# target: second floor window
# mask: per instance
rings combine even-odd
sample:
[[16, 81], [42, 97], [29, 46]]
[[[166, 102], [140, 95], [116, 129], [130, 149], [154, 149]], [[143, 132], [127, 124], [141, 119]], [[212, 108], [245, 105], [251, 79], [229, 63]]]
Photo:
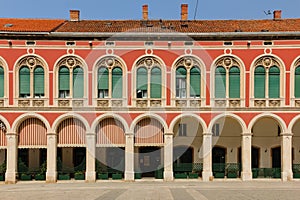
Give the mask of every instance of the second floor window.
[[4, 96], [4, 71], [3, 67], [0, 66], [0, 98], [3, 98]]
[[176, 69], [176, 97], [181, 98], [185, 98], [186, 96], [186, 83], [187, 73], [185, 68], [184, 67], [180, 67]]
[[19, 75], [19, 95], [21, 98], [25, 98], [30, 97], [30, 71], [28, 67], [26, 66], [24, 66], [20, 68]]
[[148, 76], [147, 69], [144, 67], [139, 67], [137, 71], [137, 77], [136, 86], [137, 84], [136, 91], [136, 97], [139, 98], [147, 98], [148, 96]]
[[107, 98], [109, 94], [108, 95], [109, 87], [109, 72], [107, 68], [105, 67], [100, 67], [98, 71], [98, 98]]
[[299, 66], [295, 69], [295, 73], [294, 88], [294, 94], [295, 98], [300, 98], [300, 66]]
[[68, 68], [64, 66], [62, 67], [60, 67], [59, 72], [59, 98], [65, 98], [70, 96], [70, 75], [69, 68]]
[[81, 67], [77, 67], [73, 69], [73, 98], [83, 98], [84, 94], [84, 73], [82, 68]]
[[222, 66], [218, 66], [215, 71], [215, 98], [240, 98], [240, 69], [236, 66], [234, 66], [230, 67], [228, 71]]
[[44, 95], [44, 69], [41, 67], [36, 67], [34, 70], [34, 96], [37, 98], [43, 97]]

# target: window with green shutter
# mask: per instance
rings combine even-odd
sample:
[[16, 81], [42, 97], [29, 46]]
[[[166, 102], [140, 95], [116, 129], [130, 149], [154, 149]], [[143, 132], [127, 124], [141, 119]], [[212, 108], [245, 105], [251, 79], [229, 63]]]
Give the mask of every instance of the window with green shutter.
[[64, 66], [63, 66], [59, 68], [59, 97], [61, 98], [65, 98], [69, 96], [70, 88], [70, 73], [68, 68]]
[[0, 67], [0, 98], [3, 98], [4, 96], [4, 71], [3, 67]]
[[255, 68], [254, 77], [254, 97], [257, 98], [265, 98], [265, 77], [266, 73], [265, 72], [265, 68], [263, 66], [259, 66]]
[[113, 67], [112, 74], [112, 98], [122, 98], [123, 90], [122, 91], [123, 86], [122, 69], [119, 67], [115, 67], [114, 69]]
[[153, 67], [155, 68], [152, 68], [151, 72], [151, 76], [150, 93], [150, 97], [153, 98], [161, 98], [161, 69], [157, 67]]
[[300, 66], [298, 66], [295, 70], [295, 78], [294, 85], [295, 83], [294, 88], [294, 94], [295, 98], [300, 98]]
[[280, 96], [280, 71], [278, 67], [276, 66], [272, 66], [269, 70], [269, 98], [279, 98]]
[[190, 97], [200, 97], [201, 95], [201, 72], [199, 68], [195, 66], [190, 70]]
[[43, 97], [44, 95], [44, 71], [43, 67], [39, 66], [37, 66], [34, 70], [34, 97]]
[[137, 98], [147, 98], [148, 79], [147, 70], [145, 67], [139, 67], [137, 71], [136, 90], [136, 94]]
[[176, 97], [181, 98], [185, 98], [186, 96], [186, 84], [187, 72], [185, 68], [183, 67], [178, 67], [176, 70]]
[[30, 96], [30, 71], [28, 67], [26, 66], [24, 66], [20, 68], [19, 73], [19, 96], [21, 97], [25, 97], [25, 98]]
[[73, 70], [73, 98], [83, 98], [84, 96], [84, 72], [82, 68], [80, 67], [75, 67]]
[[224, 67], [220, 66], [218, 66], [215, 71], [215, 98], [225, 98], [226, 96], [226, 71]]
[[108, 97], [109, 81], [109, 72], [107, 68], [105, 67], [100, 67], [98, 70], [98, 98], [103, 98]]
[[229, 73], [229, 98], [240, 98], [240, 69], [238, 67], [234, 66], [230, 68]]

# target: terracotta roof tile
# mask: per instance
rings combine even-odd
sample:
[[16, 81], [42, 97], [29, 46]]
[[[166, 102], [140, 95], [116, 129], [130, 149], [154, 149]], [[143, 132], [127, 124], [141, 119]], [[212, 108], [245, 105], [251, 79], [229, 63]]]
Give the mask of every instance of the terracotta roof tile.
[[0, 18], [0, 31], [15, 32], [48, 32], [52, 31], [63, 23], [66, 20], [52, 19], [24, 19], [4, 18]]

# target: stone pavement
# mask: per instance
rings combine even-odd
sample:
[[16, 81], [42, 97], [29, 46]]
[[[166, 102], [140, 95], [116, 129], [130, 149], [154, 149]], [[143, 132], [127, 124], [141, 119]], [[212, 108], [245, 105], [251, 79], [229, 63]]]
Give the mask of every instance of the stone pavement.
[[300, 200], [300, 181], [285, 182], [264, 180], [260, 181], [245, 182], [239, 181], [215, 181], [206, 183], [198, 181], [177, 180], [173, 182], [165, 182], [153, 180], [141, 180], [134, 182], [110, 181], [101, 181], [94, 183], [85, 183], [81, 181], [62, 181], [55, 184], [46, 184], [42, 182], [33, 181], [27, 182], [19, 182], [14, 185], [10, 185], [0, 184], [0, 200], [60, 200], [115, 200], [160, 200], [158, 199], [169, 200], [226, 200], [258, 200], [262, 199], [267, 200]]

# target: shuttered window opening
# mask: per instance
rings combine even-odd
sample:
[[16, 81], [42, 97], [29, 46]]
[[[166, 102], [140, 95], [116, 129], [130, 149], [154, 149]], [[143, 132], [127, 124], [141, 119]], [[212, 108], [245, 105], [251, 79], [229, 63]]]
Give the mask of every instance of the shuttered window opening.
[[146, 118], [137, 123], [137, 124], [134, 130], [135, 136], [135, 145], [138, 146], [162, 146], [164, 142], [163, 138], [164, 134], [164, 129], [160, 122], [158, 120], [150, 118]]
[[30, 118], [28, 119], [27, 119], [21, 123], [18, 129], [19, 139], [19, 148], [47, 148], [47, 130], [45, 124], [40, 120], [36, 118]]
[[1, 121], [0, 122], [0, 149], [6, 148], [7, 143], [6, 138], [6, 128], [5, 124]]
[[148, 79], [147, 69], [145, 67], [142, 67], [138, 68], [137, 72], [136, 89], [136, 97], [139, 98], [147, 98]]
[[44, 69], [40, 66], [39, 66], [34, 69], [34, 97], [43, 97], [44, 95], [44, 82], [45, 84], [44, 77]]
[[73, 98], [83, 98], [84, 96], [84, 72], [82, 68], [80, 67], [75, 67], [73, 70]]
[[218, 66], [215, 71], [215, 98], [225, 98], [226, 96], [226, 71], [224, 67], [220, 66]]
[[183, 67], [178, 67], [176, 70], [176, 97], [181, 98], [185, 98], [186, 96], [186, 84], [187, 72], [185, 68]]
[[70, 73], [68, 68], [64, 66], [62, 66], [61, 68], [60, 66], [59, 73], [59, 96], [60, 98], [64, 98], [69, 97], [70, 87]]
[[298, 66], [295, 70], [295, 80], [294, 85], [295, 83], [294, 88], [295, 88], [294, 90], [294, 94], [295, 98], [300, 98], [300, 66]]
[[199, 68], [195, 66], [190, 70], [190, 97], [199, 97], [200, 99], [201, 93], [201, 72]]
[[113, 118], [109, 118], [109, 119], [102, 120], [98, 125], [96, 129], [97, 139], [97, 146], [125, 146], [125, 130], [123, 124], [119, 121]]
[[265, 72], [265, 68], [262, 66], [257, 66], [254, 73], [254, 97], [257, 98], [265, 98], [265, 77], [266, 73]]
[[234, 66], [235, 67], [231, 67], [229, 71], [229, 98], [240, 98], [240, 84], [241, 86], [240, 79], [240, 69], [238, 67]]
[[269, 70], [269, 98], [279, 98], [280, 96], [280, 71], [278, 67], [276, 66], [272, 66]]
[[30, 96], [30, 71], [28, 67], [26, 66], [24, 66], [20, 68], [19, 73], [19, 96], [25, 98]]
[[61, 122], [57, 130], [58, 138], [58, 146], [61, 147], [81, 147], [85, 146], [86, 140], [86, 130], [84, 125], [81, 121], [77, 119], [70, 118]]
[[103, 98], [108, 97], [109, 81], [109, 72], [107, 68], [105, 67], [100, 67], [98, 70], [98, 98]]
[[162, 89], [161, 80], [161, 69], [157, 67], [153, 67], [155, 68], [152, 68], [151, 73], [151, 78], [150, 93], [150, 97], [153, 98], [161, 98], [161, 90], [162, 92], [161, 87]]
[[123, 94], [123, 77], [122, 79], [123, 74], [122, 69], [119, 67], [115, 67], [112, 71], [112, 98], [122, 98]]
[[0, 98], [3, 98], [4, 96], [4, 71], [3, 67], [0, 66]]

